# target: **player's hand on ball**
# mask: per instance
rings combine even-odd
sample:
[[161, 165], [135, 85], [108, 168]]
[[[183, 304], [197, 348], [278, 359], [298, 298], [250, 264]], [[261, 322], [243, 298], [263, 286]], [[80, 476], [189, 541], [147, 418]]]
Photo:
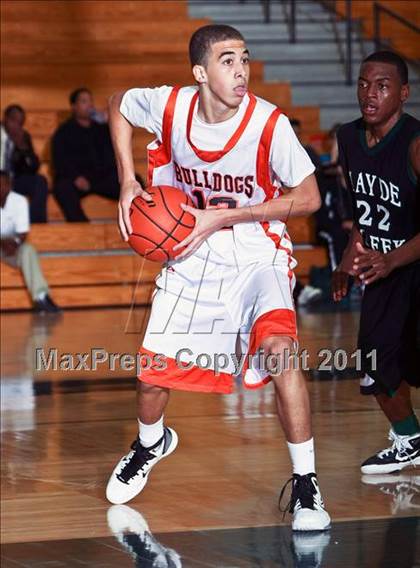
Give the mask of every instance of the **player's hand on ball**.
[[210, 206], [205, 210], [192, 207], [187, 205], [181, 204], [182, 209], [192, 214], [195, 218], [195, 228], [188, 237], [174, 247], [174, 251], [186, 247], [174, 260], [182, 260], [194, 253], [209, 236], [226, 225], [226, 217], [224, 212], [215, 210], [228, 208], [227, 204], [219, 204], [216, 206]]
[[357, 243], [356, 248], [358, 256], [355, 257], [353, 266], [353, 270], [363, 283], [367, 285], [381, 278], [385, 278], [393, 270], [392, 259], [393, 258], [388, 255], [375, 250], [366, 249], [359, 243]]
[[134, 179], [121, 185], [120, 197], [118, 207], [118, 221], [121, 234], [124, 241], [128, 241], [129, 236], [132, 232], [132, 227], [129, 213], [131, 204], [134, 198], [138, 196], [147, 201], [152, 200], [152, 196], [144, 190], [139, 182]]

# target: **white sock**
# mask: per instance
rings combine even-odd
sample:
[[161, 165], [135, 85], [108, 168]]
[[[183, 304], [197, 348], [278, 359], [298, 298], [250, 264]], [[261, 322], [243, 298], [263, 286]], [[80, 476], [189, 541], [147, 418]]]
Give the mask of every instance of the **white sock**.
[[43, 291], [45, 292], [41, 292], [37, 295], [36, 300], [41, 301], [45, 299], [47, 295], [47, 292]]
[[139, 430], [139, 438], [142, 445], [147, 448], [153, 445], [159, 441], [159, 439], [163, 437], [164, 433], [163, 420], [163, 414], [158, 421], [153, 424], [143, 424], [138, 418]]
[[301, 475], [304, 475], [315, 472], [315, 464], [314, 441], [312, 437], [311, 439], [302, 443], [298, 443], [296, 444], [287, 442], [288, 447], [293, 469], [293, 473]]

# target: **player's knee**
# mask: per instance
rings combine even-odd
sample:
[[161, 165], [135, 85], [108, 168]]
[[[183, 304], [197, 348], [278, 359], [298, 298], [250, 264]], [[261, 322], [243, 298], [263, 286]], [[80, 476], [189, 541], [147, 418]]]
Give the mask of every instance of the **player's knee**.
[[273, 336], [264, 340], [261, 346], [264, 352], [266, 370], [272, 375], [284, 374], [289, 368], [289, 362], [296, 352], [296, 343], [293, 338], [286, 336]]
[[163, 391], [166, 390], [162, 387], [155, 385], [147, 383], [141, 380], [137, 380], [137, 390], [140, 394], [145, 395], [159, 395]]
[[293, 338], [286, 336], [273, 336], [265, 339], [262, 343], [262, 347], [266, 355], [271, 355], [281, 353], [285, 351], [289, 351], [289, 353], [294, 353], [295, 349], [295, 342]]

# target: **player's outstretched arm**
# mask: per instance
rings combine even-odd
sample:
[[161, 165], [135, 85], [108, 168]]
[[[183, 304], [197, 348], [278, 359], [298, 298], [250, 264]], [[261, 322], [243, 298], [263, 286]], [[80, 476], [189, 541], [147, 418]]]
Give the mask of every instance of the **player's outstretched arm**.
[[132, 231], [129, 213], [132, 200], [137, 196], [141, 196], [144, 200], [151, 200], [150, 195], [141, 187], [140, 183], [136, 181], [133, 156], [132, 143], [133, 126], [127, 121], [120, 111], [120, 106], [124, 93], [120, 92], [112, 95], [109, 101], [109, 119], [112, 141], [116, 158], [120, 187], [120, 197], [118, 207], [118, 219], [120, 232], [126, 242]]
[[256, 222], [276, 220], [280, 220], [286, 223], [290, 217], [304, 216], [312, 214], [320, 208], [321, 204], [321, 200], [315, 175], [312, 174], [304, 178], [300, 184], [292, 188], [286, 188], [286, 193], [279, 198], [272, 199], [261, 204], [234, 209], [228, 209], [222, 213], [226, 216], [225, 223], [227, 226], [239, 223], [250, 222]]
[[238, 209], [233, 209], [228, 211], [232, 216], [231, 224], [253, 221], [260, 221], [281, 220], [286, 223], [289, 218], [293, 217], [310, 215], [318, 210], [321, 206], [321, 199], [315, 175], [311, 174], [304, 178], [300, 184], [294, 187], [286, 188], [285, 194], [280, 198], [272, 199], [262, 204]]

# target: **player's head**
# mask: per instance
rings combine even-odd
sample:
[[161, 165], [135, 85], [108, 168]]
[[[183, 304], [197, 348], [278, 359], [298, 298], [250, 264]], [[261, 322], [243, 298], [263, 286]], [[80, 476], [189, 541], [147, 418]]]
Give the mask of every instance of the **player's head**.
[[69, 97], [69, 101], [72, 109], [73, 114], [75, 118], [85, 119], [90, 118], [93, 111], [94, 110], [92, 94], [90, 90], [84, 87], [80, 87], [72, 92]]
[[4, 170], [0, 170], [0, 201], [2, 205], [4, 204], [5, 200], [11, 189], [11, 182], [9, 174]]
[[192, 36], [189, 47], [189, 53], [194, 77], [198, 84], [227, 106], [232, 107], [237, 107], [246, 93], [249, 77], [249, 53], [243, 37], [238, 30], [230, 26], [224, 25], [210, 25], [199, 28]]
[[358, 98], [361, 111], [365, 122], [372, 125], [384, 124], [394, 115], [401, 112], [403, 103], [407, 100], [409, 93], [407, 63], [397, 54], [390, 51], [379, 51], [373, 53], [364, 59], [361, 66], [358, 84]]
[[3, 115], [4, 124], [6, 131], [9, 132], [17, 131], [22, 129], [25, 121], [25, 112], [22, 106], [16, 104], [12, 104], [7, 107], [4, 111], [4, 117]]

